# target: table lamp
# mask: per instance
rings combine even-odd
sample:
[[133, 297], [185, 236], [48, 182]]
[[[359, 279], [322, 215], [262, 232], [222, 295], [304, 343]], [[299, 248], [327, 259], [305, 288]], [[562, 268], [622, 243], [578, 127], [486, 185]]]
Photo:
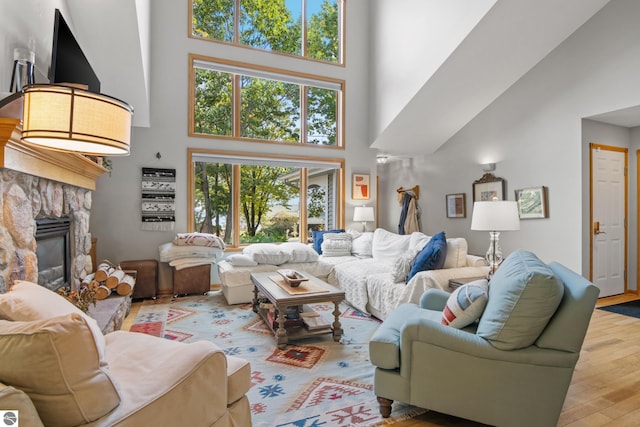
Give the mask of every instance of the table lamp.
[[502, 261], [503, 257], [499, 242], [500, 231], [512, 231], [520, 229], [519, 217], [517, 205], [516, 201], [478, 201], [474, 203], [472, 217], [471, 230], [490, 232], [490, 245], [485, 256], [490, 266], [490, 270], [489, 277], [491, 277]]
[[362, 222], [363, 232], [366, 231], [366, 222], [374, 221], [374, 211], [373, 207], [362, 206], [360, 207], [354, 207], [354, 213], [353, 222]]

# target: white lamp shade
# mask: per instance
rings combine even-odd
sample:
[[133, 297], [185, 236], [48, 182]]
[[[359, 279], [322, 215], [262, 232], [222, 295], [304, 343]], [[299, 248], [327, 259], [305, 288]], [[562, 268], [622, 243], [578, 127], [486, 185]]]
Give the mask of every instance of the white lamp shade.
[[374, 221], [374, 211], [373, 207], [361, 206], [363, 207], [355, 207], [354, 212], [354, 216], [353, 221], [360, 222], [365, 222]]
[[511, 231], [520, 229], [520, 222], [518, 212], [517, 202], [513, 201], [478, 201], [474, 203], [472, 217], [471, 230], [484, 231]]
[[32, 85], [24, 89], [22, 141], [59, 151], [70, 151], [93, 155], [128, 155], [130, 151], [131, 122], [133, 111], [131, 106], [115, 98], [77, 88], [53, 85]]

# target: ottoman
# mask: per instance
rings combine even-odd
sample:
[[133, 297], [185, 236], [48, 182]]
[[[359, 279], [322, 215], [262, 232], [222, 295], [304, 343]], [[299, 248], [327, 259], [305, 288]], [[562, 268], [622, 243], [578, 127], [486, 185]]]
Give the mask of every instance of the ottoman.
[[119, 265], [122, 270], [131, 270], [136, 272], [136, 282], [133, 291], [132, 299], [149, 298], [156, 298], [158, 283], [158, 261], [154, 259], [147, 259], [145, 260], [131, 260], [121, 261]]
[[208, 264], [181, 269], [179, 270], [172, 266], [173, 274], [173, 294], [177, 296], [179, 295], [196, 294], [196, 293], [203, 294], [209, 292], [211, 289], [211, 264]]

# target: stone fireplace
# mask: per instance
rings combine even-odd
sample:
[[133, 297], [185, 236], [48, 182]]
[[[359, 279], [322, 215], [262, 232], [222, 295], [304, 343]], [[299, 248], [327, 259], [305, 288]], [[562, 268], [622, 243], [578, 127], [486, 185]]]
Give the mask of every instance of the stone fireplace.
[[[77, 286], [87, 274], [91, 273], [93, 268], [90, 255], [91, 241], [89, 226], [92, 198], [92, 192], [95, 188], [95, 180], [106, 170], [84, 156], [73, 153], [66, 153], [34, 148], [20, 142], [20, 120], [0, 118], [0, 293], [5, 292], [16, 278], [39, 283], [37, 247], [39, 242], [36, 237], [37, 223], [57, 223], [66, 222], [68, 226], [68, 282], [73, 287]], [[60, 270], [57, 264], [53, 269]]]

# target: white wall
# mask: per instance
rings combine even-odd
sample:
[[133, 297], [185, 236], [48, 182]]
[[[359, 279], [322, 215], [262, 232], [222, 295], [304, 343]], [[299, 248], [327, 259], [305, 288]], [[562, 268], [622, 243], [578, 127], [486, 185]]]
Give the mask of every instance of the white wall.
[[[13, 52], [15, 48], [23, 48], [34, 49], [36, 56], [36, 83], [48, 83], [48, 71], [51, 60], [51, 51], [53, 40], [53, 34], [54, 12], [56, 8], [60, 9], [64, 15], [68, 17], [65, 0], [31, 0], [9, 1], [5, 0], [0, 3], [0, 99], [2, 94], [9, 91], [13, 64]], [[73, 22], [68, 22], [69, 26], [73, 29]]]
[[[583, 210], [584, 193], [589, 188], [583, 186], [583, 169], [589, 165], [583, 162], [581, 118], [640, 104], [640, 86], [637, 79], [640, 74], [640, 29], [636, 21], [640, 13], [640, 2], [629, 0], [613, 0], [436, 152], [427, 158], [388, 164], [379, 169], [381, 185], [380, 192], [381, 225], [394, 230], [397, 223], [397, 206], [395, 190], [398, 186], [421, 185], [422, 226], [430, 234], [444, 229], [449, 236], [467, 236], [471, 253], [484, 254], [488, 245], [487, 233], [470, 231], [472, 182], [482, 176], [480, 163], [497, 162], [496, 175], [507, 180], [507, 199], [514, 200], [514, 189], [543, 185], [549, 188], [550, 218], [522, 221], [520, 232], [504, 232], [500, 240], [506, 254], [518, 248], [530, 249], [546, 261], [556, 260], [577, 271], [584, 271], [583, 246], [589, 244], [584, 232], [585, 216]], [[468, 214], [466, 219], [447, 219], [445, 213], [445, 194], [466, 192]]]
[[[348, 21], [346, 66], [329, 65], [281, 56], [274, 56], [244, 48], [239, 48], [188, 38], [188, 3], [171, 0], [156, 0], [151, 3], [151, 128], [133, 128], [132, 152], [129, 157], [113, 158], [113, 173], [99, 178], [93, 198], [91, 229], [93, 236], [98, 238], [97, 257], [115, 262], [130, 259], [158, 259], [158, 246], [172, 240], [176, 232], [185, 232], [187, 224], [187, 147], [210, 148], [225, 150], [332, 157], [347, 157], [346, 172], [346, 221], [348, 226], [353, 215], [353, 206], [362, 204], [351, 200], [351, 173], [368, 173], [375, 177], [375, 154], [367, 146], [367, 64], [368, 4], [364, 1], [348, 1], [346, 15]], [[316, 147], [294, 147], [290, 145], [247, 143], [187, 137], [189, 52], [242, 61], [254, 61], [267, 66], [292, 69], [302, 72], [327, 75], [346, 80], [346, 150], [323, 150]], [[174, 232], [153, 232], [140, 230], [140, 183], [142, 167], [177, 168], [176, 223]], [[170, 270], [164, 263], [160, 271], [161, 289], [170, 289]], [[372, 178], [372, 194], [375, 194], [375, 182]], [[159, 151], [161, 159], [155, 157]]]
[[371, 142], [377, 137], [407, 104], [425, 83], [457, 47], [478, 22], [496, 2], [496, 0], [478, 0], [470, 2], [466, 0], [396, 0], [392, 1], [374, 0], [371, 9], [372, 21], [370, 46], [371, 56], [371, 73], [375, 74], [371, 80], [373, 84], [371, 98]]

